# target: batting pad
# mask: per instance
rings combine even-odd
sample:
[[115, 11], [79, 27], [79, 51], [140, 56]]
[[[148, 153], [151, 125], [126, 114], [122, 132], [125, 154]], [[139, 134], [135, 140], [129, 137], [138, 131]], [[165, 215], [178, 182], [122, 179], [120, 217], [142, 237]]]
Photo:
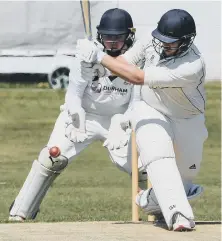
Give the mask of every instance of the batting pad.
[[60, 173], [55, 173], [49, 170], [44, 167], [36, 160], [35, 160], [22, 188], [19, 193], [15, 200], [15, 201], [10, 211], [10, 215], [13, 216], [20, 216], [26, 219], [33, 219], [38, 211], [40, 205], [44, 197], [50, 186], [55, 179], [59, 174]]
[[176, 162], [174, 158], [163, 158], [165, 159], [160, 159], [151, 163], [147, 167], [147, 172], [154, 191], [159, 204], [163, 214], [168, 227], [170, 230], [172, 227], [172, 218], [174, 214], [178, 212], [185, 216], [186, 218], [190, 219], [194, 219], [193, 212], [186, 195], [181, 177], [177, 167]]

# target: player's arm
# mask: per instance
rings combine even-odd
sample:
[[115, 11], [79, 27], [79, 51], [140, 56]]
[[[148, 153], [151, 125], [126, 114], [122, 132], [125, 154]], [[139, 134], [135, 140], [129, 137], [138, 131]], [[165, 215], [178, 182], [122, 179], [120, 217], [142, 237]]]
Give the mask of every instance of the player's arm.
[[123, 79], [133, 84], [138, 85], [143, 85], [144, 83], [144, 71], [141, 70], [137, 67], [131, 64], [130, 64], [122, 59], [124, 57], [121, 57], [121, 60], [118, 60], [111, 57], [112, 56], [105, 55], [102, 60], [101, 63], [104, 67], [108, 68], [111, 72]]
[[[151, 88], [155, 88], [176, 87], [181, 87], [192, 84], [196, 85], [200, 81], [201, 73], [204, 79], [205, 73], [204, 66], [200, 56], [196, 56], [195, 59], [190, 59], [183, 62], [185, 63], [179, 63], [172, 68], [164, 66], [157, 66], [145, 67], [143, 71], [134, 65], [138, 63], [139, 60], [145, 58], [147, 49], [149, 47], [149, 43], [146, 45], [141, 42], [138, 49], [138, 58], [135, 51], [130, 58], [126, 58], [127, 54], [118, 58], [114, 58], [104, 53], [100, 50], [95, 47], [90, 41], [86, 42], [81, 41], [77, 47], [77, 51], [80, 58], [87, 62], [91, 62], [96, 61], [111, 71], [111, 72], [125, 80], [136, 85], [147, 85]], [[132, 53], [134, 45], [130, 51]], [[84, 49], [87, 45], [88, 49]], [[126, 61], [123, 59], [121, 59], [125, 57]]]
[[111, 71], [116, 73], [117, 76], [119, 76], [129, 82], [138, 85], [147, 85], [151, 88], [155, 88], [160, 87], [158, 88], [175, 87], [183, 87], [192, 84], [196, 84], [196, 82], [200, 80], [201, 76], [203, 79], [205, 75], [205, 68], [203, 62], [198, 58], [192, 62], [188, 62], [182, 63], [174, 68], [169, 68], [165, 66], [155, 66], [147, 67], [143, 70], [137, 68], [122, 60], [118, 61], [109, 56], [105, 55], [102, 60], [102, 64]]
[[67, 123], [65, 134], [67, 138], [68, 138], [73, 142], [82, 142], [88, 138], [85, 127], [86, 114], [84, 109], [82, 107], [82, 100], [85, 89], [88, 83], [89, 82], [81, 78], [80, 69], [80, 64], [78, 61], [71, 70], [70, 73], [70, 80], [65, 99], [66, 107], [68, 110], [69, 117], [70, 117]]
[[76, 61], [70, 71], [69, 78], [69, 83], [66, 94], [65, 99], [66, 105], [68, 109], [69, 114], [71, 115], [73, 114], [82, 107], [82, 99], [86, 86], [87, 88], [88, 82], [88, 81], [83, 79], [81, 76], [80, 69], [80, 65], [79, 61]]

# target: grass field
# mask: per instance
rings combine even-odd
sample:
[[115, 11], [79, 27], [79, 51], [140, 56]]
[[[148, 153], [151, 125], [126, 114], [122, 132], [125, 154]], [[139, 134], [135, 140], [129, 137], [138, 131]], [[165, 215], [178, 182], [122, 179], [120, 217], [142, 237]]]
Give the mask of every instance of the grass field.
[[[110, 220], [131, 220], [131, 181], [129, 177], [114, 167], [108, 157], [105, 149], [101, 147], [101, 143], [94, 143], [77, 158], [56, 180], [42, 204], [41, 211], [37, 217], [36, 221], [77, 221]], [[64, 97], [64, 91], [59, 91], [23, 88], [25, 89], [8, 89], [2, 88], [0, 91], [0, 144], [1, 148], [0, 157], [0, 222], [6, 222], [8, 217], [8, 208], [20, 189], [30, 169], [33, 160], [37, 157], [39, 152], [47, 141], [59, 111], [59, 105], [63, 103]], [[196, 203], [194, 207], [196, 219], [201, 220], [221, 220], [221, 211], [220, 207], [221, 201], [221, 161], [221, 123], [220, 118], [221, 114], [220, 97], [221, 90], [220, 82], [213, 82], [206, 85], [208, 101], [207, 104], [206, 121], [209, 133], [209, 137], [205, 145], [202, 168], [196, 182], [205, 186], [205, 193]], [[146, 216], [141, 213], [141, 217], [145, 220]]]

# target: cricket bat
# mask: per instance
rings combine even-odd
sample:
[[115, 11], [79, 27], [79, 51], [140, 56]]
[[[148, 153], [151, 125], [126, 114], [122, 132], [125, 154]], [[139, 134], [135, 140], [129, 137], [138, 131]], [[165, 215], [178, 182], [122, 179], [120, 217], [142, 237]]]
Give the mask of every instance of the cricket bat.
[[135, 132], [133, 129], [132, 133], [132, 137], [131, 135], [132, 141], [131, 139], [132, 143], [132, 221], [134, 222], [138, 222], [139, 220], [139, 207], [136, 205], [135, 198], [138, 192], [138, 157], [136, 143], [136, 139]]
[[[83, 20], [85, 33], [87, 39], [91, 41], [92, 41], [92, 35], [91, 20], [90, 3], [90, 1], [88, 0], [80, 0], [81, 9], [82, 13]], [[93, 82], [98, 81], [99, 77], [97, 76], [95, 76]]]
[[[138, 178], [139, 180], [138, 171], [138, 155], [136, 143], [136, 135], [134, 130], [133, 130], [131, 135], [132, 147], [132, 221], [134, 222], [138, 222], [139, 220], [139, 208], [136, 204], [135, 202], [135, 198], [138, 192]], [[147, 220], [149, 222], [154, 222], [155, 220], [155, 216], [153, 215], [148, 215]], [[148, 177], [147, 182], [147, 188], [151, 188], [152, 186], [150, 181]]]
[[90, 5], [90, 1], [88, 0], [80, 0], [80, 2], [82, 14], [84, 26], [85, 34], [87, 38], [87, 39], [91, 41], [92, 39], [92, 35], [91, 20]]

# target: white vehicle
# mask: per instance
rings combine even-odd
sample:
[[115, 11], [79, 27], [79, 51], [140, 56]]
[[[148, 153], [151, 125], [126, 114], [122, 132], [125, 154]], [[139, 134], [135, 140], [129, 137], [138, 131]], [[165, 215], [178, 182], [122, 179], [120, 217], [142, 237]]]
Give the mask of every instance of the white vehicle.
[[0, 73], [5, 74], [18, 74], [22, 73], [39, 74], [46, 74], [47, 76], [50, 87], [54, 89], [66, 89], [69, 83], [69, 74], [71, 62], [75, 55], [69, 50], [68, 52], [64, 51], [49, 51], [51, 50], [45, 51], [41, 51], [29, 50], [31, 51], [23, 50], [18, 51], [12, 50], [2, 50], [0, 53]]

